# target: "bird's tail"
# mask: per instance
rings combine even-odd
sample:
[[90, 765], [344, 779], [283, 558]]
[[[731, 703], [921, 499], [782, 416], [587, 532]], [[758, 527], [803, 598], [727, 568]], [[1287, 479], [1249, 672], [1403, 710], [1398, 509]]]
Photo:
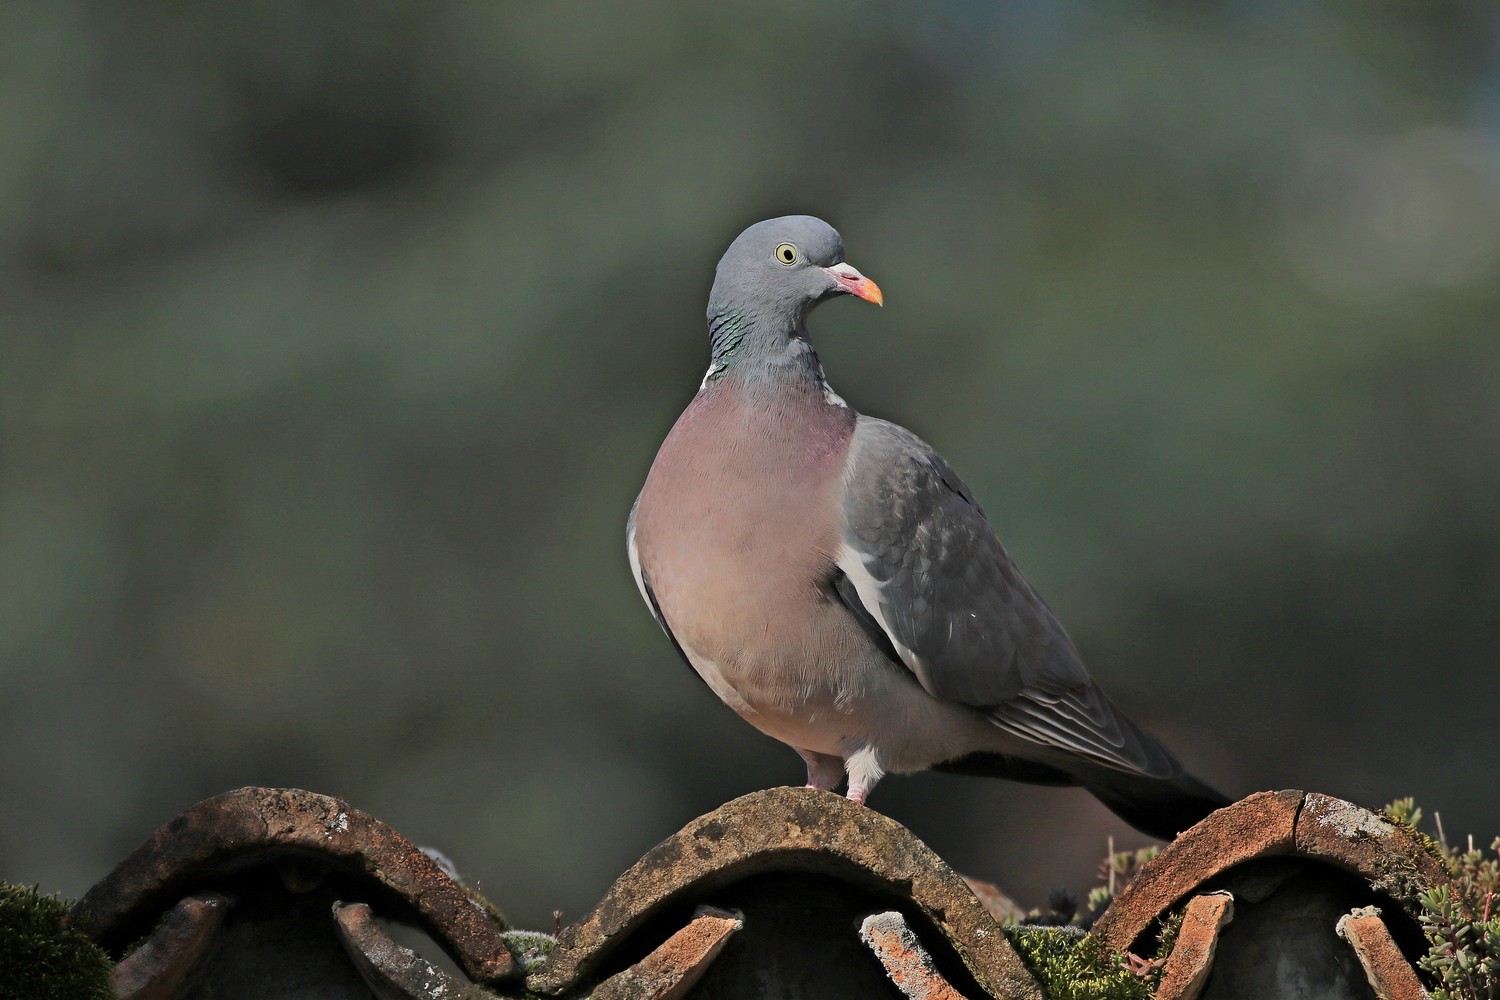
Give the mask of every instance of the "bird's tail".
[[933, 771], [984, 776], [1044, 785], [1076, 785], [1084, 788], [1135, 829], [1168, 842], [1215, 810], [1231, 803], [1226, 796], [1181, 769], [1181, 765], [1150, 736], [1135, 731], [1159, 751], [1166, 763], [1177, 770], [1176, 776], [1158, 777], [1096, 765], [1078, 765], [1077, 761], [1045, 763], [1009, 755], [981, 752], [933, 765]]
[[1231, 803], [1226, 796], [1184, 771], [1174, 777], [1159, 778], [1098, 767], [1077, 775], [1078, 782], [1119, 817], [1141, 832], [1169, 841], [1216, 810]]

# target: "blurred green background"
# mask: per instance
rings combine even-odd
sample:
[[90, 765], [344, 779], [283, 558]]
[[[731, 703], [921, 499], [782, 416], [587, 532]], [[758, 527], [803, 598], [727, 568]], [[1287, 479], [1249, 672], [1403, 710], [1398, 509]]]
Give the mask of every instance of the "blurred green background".
[[[657, 446], [707, 366], [704, 301], [718, 255], [747, 223], [789, 211], [822, 215], [843, 230], [851, 260], [886, 291], [885, 310], [843, 300], [819, 310], [812, 328], [833, 385], [856, 407], [917, 429], [962, 471], [1115, 700], [1227, 793], [1300, 786], [1375, 805], [1412, 793], [1452, 831], [1497, 832], [1500, 789], [1500, 9], [1490, 3], [852, 3], [51, 2], [0, 5], [0, 877], [78, 895], [160, 824], [197, 800], [245, 784], [298, 786], [341, 796], [448, 855], [520, 924], [576, 919], [651, 844], [735, 795], [804, 777], [798, 757], [741, 722], [680, 664], [640, 603], [624, 557], [623, 521]], [[888, 779], [873, 800], [961, 868], [1037, 905], [1050, 885], [1086, 886], [1111, 834], [1121, 847], [1144, 843], [1081, 793], [929, 775]]]

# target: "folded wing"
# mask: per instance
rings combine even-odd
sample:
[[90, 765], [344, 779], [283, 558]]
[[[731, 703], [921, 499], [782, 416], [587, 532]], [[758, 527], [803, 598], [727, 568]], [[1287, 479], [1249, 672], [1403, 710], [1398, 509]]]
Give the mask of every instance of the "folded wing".
[[997, 725], [1019, 737], [1123, 771], [1158, 777], [1174, 777], [1182, 768], [1161, 745], [1122, 716], [1089, 677], [1070, 639], [1050, 609], [1015, 567], [966, 485], [940, 456], [910, 431], [882, 420], [860, 416], [846, 467], [844, 509], [846, 525], [834, 584], [842, 600], [873, 634], [873, 625], [887, 641], [882, 646], [934, 696], [958, 701], [986, 712]]

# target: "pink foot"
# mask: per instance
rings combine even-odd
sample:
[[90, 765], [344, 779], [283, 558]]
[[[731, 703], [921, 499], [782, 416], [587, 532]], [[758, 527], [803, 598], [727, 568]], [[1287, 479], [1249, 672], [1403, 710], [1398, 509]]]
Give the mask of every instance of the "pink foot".
[[864, 805], [867, 793], [864, 789], [855, 788], [848, 791], [847, 798], [854, 803]]

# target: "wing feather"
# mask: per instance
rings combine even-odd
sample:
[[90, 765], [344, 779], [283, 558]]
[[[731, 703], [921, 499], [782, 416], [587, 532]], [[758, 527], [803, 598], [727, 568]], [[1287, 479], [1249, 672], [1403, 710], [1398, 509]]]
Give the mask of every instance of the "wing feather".
[[845, 532], [836, 561], [848, 584], [837, 588], [845, 603], [859, 603], [867, 629], [871, 622], [884, 633], [897, 661], [909, 669], [930, 694], [985, 710], [1000, 728], [1037, 744], [1082, 755], [1116, 769], [1158, 776], [1176, 774], [1181, 766], [1152, 738], [1132, 725], [1117, 711], [1090, 678], [1065, 630], [1042, 598], [1019, 573], [968, 488], [946, 462], [914, 434], [889, 422], [860, 416], [845, 472]]

